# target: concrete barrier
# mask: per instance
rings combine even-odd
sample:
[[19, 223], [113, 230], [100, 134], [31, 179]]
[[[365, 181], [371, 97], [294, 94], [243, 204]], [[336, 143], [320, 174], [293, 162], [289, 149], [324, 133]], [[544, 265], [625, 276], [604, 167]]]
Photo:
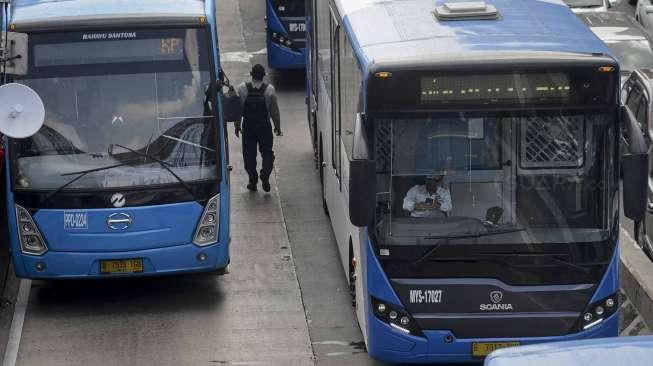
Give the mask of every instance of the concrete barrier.
[[[621, 281], [621, 286], [627, 297], [633, 304], [641, 317], [649, 329], [653, 329], [653, 263], [632, 240], [629, 234], [623, 235], [622, 232], [620, 273]], [[622, 240], [625, 235], [627, 240]]]

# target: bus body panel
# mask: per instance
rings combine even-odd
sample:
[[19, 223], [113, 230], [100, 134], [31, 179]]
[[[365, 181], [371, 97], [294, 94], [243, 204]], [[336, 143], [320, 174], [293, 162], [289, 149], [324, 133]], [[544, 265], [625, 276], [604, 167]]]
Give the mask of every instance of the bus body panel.
[[[133, 207], [84, 210], [61, 210], [41, 209], [33, 217], [43, 236], [47, 239], [49, 249], [54, 251], [73, 252], [95, 252], [141, 250], [175, 246], [190, 242], [195, 232], [195, 228], [204, 208], [197, 203], [193, 202], [156, 206]], [[106, 223], [112, 215], [129, 215], [132, 222], [127, 230], [117, 227], [113, 229]]]
[[[268, 64], [271, 68], [278, 69], [301, 69], [306, 67], [306, 36], [304, 35], [300, 38], [296, 37], [303, 32], [294, 29], [303, 27], [305, 30], [305, 16], [280, 17], [274, 9], [272, 4], [272, 0], [266, 0], [266, 11], [267, 33], [266, 37], [267, 43]], [[297, 47], [288, 47], [272, 40], [272, 31], [299, 43]]]
[[[524, 345], [529, 344], [604, 337], [618, 337], [619, 316], [617, 312], [599, 324], [584, 331], [557, 336], [496, 338], [459, 338], [449, 330], [435, 330], [431, 329], [423, 331], [425, 338], [404, 333], [391, 327], [377, 318], [374, 314], [370, 305], [366, 310], [366, 315], [368, 335], [366, 339], [368, 351], [372, 357], [385, 362], [417, 363], [432, 362], [477, 362], [481, 359], [472, 357], [471, 349], [473, 342], [519, 342]], [[375, 255], [372, 243], [367, 241], [366, 249], [367, 255], [366, 269], [368, 282], [363, 292], [363, 296], [367, 298], [372, 296], [400, 309], [407, 309], [396, 294]], [[619, 265], [619, 255], [616, 251], [614, 256], [603, 280], [595, 294], [613, 294], [618, 292], [619, 286], [612, 279]], [[452, 342], [444, 341], [447, 336], [452, 337]], [[510, 327], [510, 321], [502, 325]], [[485, 315], [491, 317], [493, 313]]]
[[[204, 210], [203, 205], [194, 201], [154, 206], [95, 209], [73, 209], [69, 211], [87, 211], [90, 233], [72, 233], [64, 231], [63, 215], [66, 209], [41, 210], [37, 207], [28, 207], [48, 246], [48, 251], [41, 256], [22, 254], [17, 230], [14, 195], [10, 188], [6, 197], [12, 259], [17, 276], [24, 278], [55, 279], [82, 278], [105, 278], [109, 275], [99, 274], [99, 260], [142, 259], [144, 268], [142, 273], [112, 274], [111, 277], [149, 276], [212, 271], [226, 267], [230, 261], [230, 191], [226, 131], [222, 116], [222, 103], [217, 103], [216, 122], [217, 140], [220, 159], [217, 163], [221, 179], [215, 182], [220, 196], [218, 209], [219, 223], [216, 242], [202, 247], [193, 243], [198, 222]], [[201, 0], [163, 1], [158, 0], [105, 2], [99, 5], [95, 1], [82, 0], [64, 1], [16, 0], [10, 6], [10, 12], [14, 17], [8, 22], [16, 25], [16, 31], [65, 31], [107, 29], [116, 29], [138, 25], [147, 27], [206, 26], [210, 34], [211, 74], [216, 78], [221, 72], [218, 37], [214, 2]], [[106, 228], [106, 216], [113, 213], [131, 213], [140, 218], [131, 228], [121, 234]], [[9, 138], [4, 138], [8, 152], [5, 157], [5, 164], [11, 167]], [[11, 169], [5, 169], [6, 186], [13, 187]]]
[[18, 32], [22, 29], [39, 30], [59, 30], [63, 24], [71, 28], [124, 26], [130, 24], [166, 25], [170, 26], [195, 22], [198, 17], [208, 17], [205, 11], [208, 1], [200, 0], [141, 0], [136, 2], [127, 0], [116, 0], [99, 3], [93, 0], [13, 0], [11, 6], [11, 23], [15, 25]]
[[[614, 314], [588, 329], [550, 336], [475, 338], [457, 338], [450, 330], [428, 329], [423, 330], [424, 337], [405, 334], [378, 319], [372, 308], [372, 297], [403, 310], [405, 306], [386, 275], [375, 253], [375, 246], [367, 232], [351, 225], [348, 210], [348, 158], [340, 135], [333, 139], [332, 115], [334, 94], [328, 81], [335, 77], [329, 70], [330, 48], [329, 21], [334, 18], [350, 45], [340, 43], [340, 48], [351, 47], [359, 69], [363, 90], [367, 91], [370, 72], [385, 71], [381, 65], [400, 66], [411, 70], [411, 61], [421, 70], [436, 59], [445, 60], [460, 56], [487, 57], [487, 53], [497, 53], [491, 60], [510, 64], [517, 56], [511, 52], [534, 53], [522, 59], [527, 64], [539, 58], [553, 59], [552, 54], [573, 58], [595, 55], [609, 55], [607, 47], [582, 25], [562, 3], [527, 1], [516, 4], [503, 0], [493, 1], [504, 17], [500, 22], [487, 21], [437, 22], [432, 15], [433, 1], [371, 3], [363, 0], [345, 1], [334, 0], [326, 2], [313, 1], [310, 8], [314, 10], [309, 25], [326, 34], [318, 35], [309, 44], [309, 59], [316, 58], [307, 76], [309, 113], [316, 111], [316, 154], [321, 144], [324, 169], [325, 198], [345, 273], [349, 273], [349, 240], [354, 247], [353, 252], [357, 260], [355, 290], [358, 321], [371, 356], [382, 361], [403, 363], [444, 362], [477, 362], [482, 359], [471, 357], [472, 342], [494, 342], [517, 341], [526, 344], [561, 340], [616, 336], [618, 327], [618, 315]], [[604, 271], [587, 300], [587, 305], [618, 293], [618, 243], [616, 243]], [[333, 140], [339, 144], [341, 166], [340, 177], [333, 165]], [[524, 14], [546, 20], [533, 30], [532, 23], [523, 21]], [[362, 112], [369, 113], [369, 96], [364, 92], [361, 100]], [[554, 21], [566, 30], [546, 28], [546, 23]], [[427, 32], [430, 25], [437, 30], [425, 36], [412, 28]], [[415, 17], [407, 17], [401, 9], [411, 12]], [[489, 278], [479, 278], [476, 282], [493, 281]], [[415, 7], [428, 11], [414, 12]], [[338, 88], [343, 88], [342, 76]], [[445, 341], [446, 336], [452, 336], [451, 341]], [[306, 31], [313, 36], [314, 29]], [[319, 53], [311, 47], [318, 47]]]
[[[99, 253], [77, 252], [57, 252], [51, 251], [40, 257], [24, 255], [13, 257], [17, 277], [35, 279], [73, 279], [154, 276], [201, 272], [210, 272], [220, 268], [224, 268], [229, 262], [229, 244], [218, 244], [203, 248], [198, 247], [190, 242], [179, 246], [124, 252], [107, 252]], [[143, 259], [144, 269], [142, 273], [116, 274], [101, 274], [99, 270], [100, 261], [126, 260], [124, 259]], [[36, 266], [40, 263], [46, 263], [45, 269], [37, 271]], [[200, 254], [207, 255], [204, 261], [197, 260]]]

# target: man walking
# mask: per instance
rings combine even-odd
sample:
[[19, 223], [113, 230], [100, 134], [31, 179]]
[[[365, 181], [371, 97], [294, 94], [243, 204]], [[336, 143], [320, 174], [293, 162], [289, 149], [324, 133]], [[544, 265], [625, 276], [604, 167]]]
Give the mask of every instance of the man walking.
[[274, 160], [272, 127], [270, 121], [274, 123], [274, 133], [278, 136], [282, 136], [280, 125], [280, 115], [274, 86], [267, 84], [263, 80], [266, 73], [263, 65], [257, 64], [252, 67], [250, 74], [252, 78], [251, 82], [242, 83], [238, 88], [238, 92], [242, 105], [242, 123], [236, 123], [235, 133], [238, 138], [242, 131], [242, 150], [245, 168], [249, 178], [247, 188], [251, 191], [257, 191], [257, 185], [259, 177], [257, 170], [257, 146], [260, 151], [262, 158], [262, 166], [260, 175], [263, 191], [270, 192], [270, 186], [269, 179], [273, 169]]

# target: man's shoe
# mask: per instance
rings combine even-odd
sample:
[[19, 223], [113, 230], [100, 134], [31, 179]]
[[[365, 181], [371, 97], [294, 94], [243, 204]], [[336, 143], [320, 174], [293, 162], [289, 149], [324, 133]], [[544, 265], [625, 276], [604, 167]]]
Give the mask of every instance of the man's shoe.
[[269, 180], [269, 178], [267, 179], [261, 179], [262, 183], [262, 187], [265, 192], [270, 192], [271, 188]]
[[247, 189], [253, 192], [256, 192], [257, 191], [257, 187], [256, 183], [250, 183], [246, 185]]

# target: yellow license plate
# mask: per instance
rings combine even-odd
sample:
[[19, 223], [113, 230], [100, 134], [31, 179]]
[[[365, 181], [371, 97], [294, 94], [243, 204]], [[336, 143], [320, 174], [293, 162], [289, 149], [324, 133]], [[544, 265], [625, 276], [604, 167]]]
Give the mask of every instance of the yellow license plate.
[[103, 274], [115, 274], [138, 273], [144, 272], [143, 259], [127, 259], [125, 260], [114, 260], [100, 261], [100, 272]]
[[498, 349], [503, 348], [518, 346], [521, 344], [518, 342], [474, 342], [472, 345], [472, 355], [475, 357], [483, 357], [488, 355], [492, 352]]

